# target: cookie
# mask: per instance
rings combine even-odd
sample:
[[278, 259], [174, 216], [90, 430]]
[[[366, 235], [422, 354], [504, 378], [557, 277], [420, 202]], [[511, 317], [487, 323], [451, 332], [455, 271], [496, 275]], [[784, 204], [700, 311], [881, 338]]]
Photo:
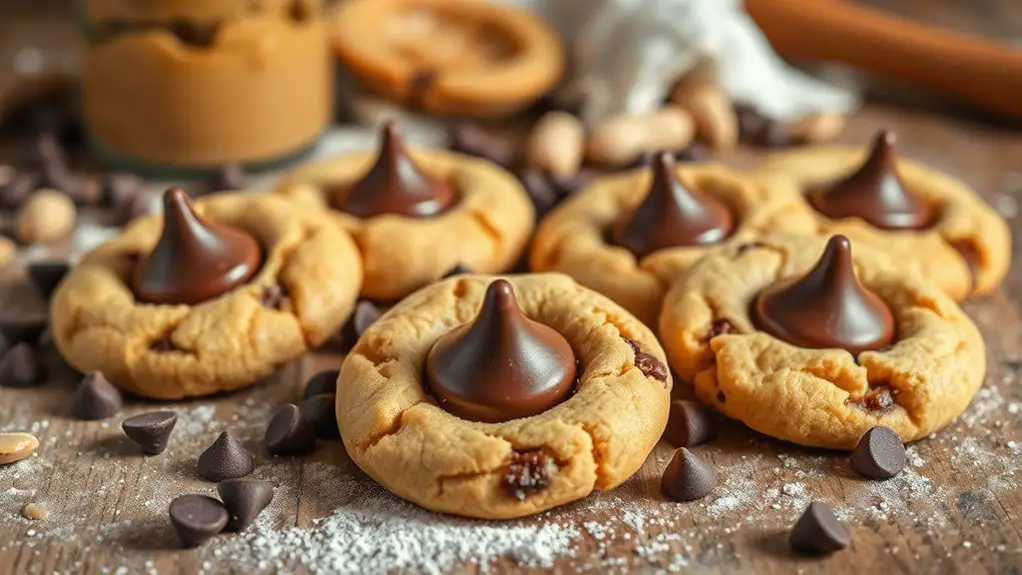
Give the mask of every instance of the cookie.
[[345, 322], [354, 307], [361, 281], [361, 262], [351, 238], [325, 215], [310, 213], [279, 195], [214, 194], [194, 203], [194, 212], [181, 190], [169, 190], [164, 196], [164, 215], [152, 215], [133, 221], [123, 233], [85, 256], [69, 273], [50, 300], [53, 340], [63, 357], [80, 372], [102, 371], [113, 384], [136, 395], [167, 400], [204, 395], [246, 387], [328, 339]]
[[[859, 245], [868, 245], [879, 249], [938, 285], [954, 299], [960, 301], [972, 294], [986, 294], [998, 286], [1007, 272], [1010, 261], [1010, 232], [1004, 220], [964, 183], [919, 163], [895, 157], [893, 133], [881, 131], [867, 149], [840, 147], [825, 147], [782, 153], [772, 156], [759, 168], [758, 173], [772, 178], [777, 186], [793, 188], [805, 194], [822, 235], [837, 233], [846, 235]], [[873, 198], [885, 198], [886, 206]], [[830, 195], [830, 200], [816, 199], [824, 195]]]
[[750, 246], [728, 245], [708, 255], [666, 294], [658, 331], [676, 374], [694, 385], [697, 396], [720, 411], [764, 434], [808, 446], [851, 450], [868, 429], [880, 425], [892, 429], [905, 443], [926, 436], [956, 418], [968, 405], [982, 383], [985, 371], [984, 344], [975, 325], [941, 289], [864, 244], [852, 244], [840, 236], [829, 239], [773, 234]]
[[772, 186], [766, 187], [717, 165], [705, 164], [676, 166], [667, 154], [659, 154], [650, 168], [603, 176], [564, 202], [541, 222], [531, 248], [530, 261], [533, 271], [556, 271], [569, 274], [583, 285], [605, 294], [651, 326], [656, 325], [661, 300], [671, 282], [716, 245], [749, 243], [762, 234], [776, 230], [810, 233], [813, 229], [812, 216], [792, 190]]
[[[637, 471], [658, 440], [667, 422], [672, 381], [661, 348], [652, 332], [620, 306], [560, 274], [534, 274], [499, 279], [491, 276], [461, 275], [421, 289], [395, 306], [367, 330], [341, 367], [337, 391], [337, 416], [346, 450], [359, 467], [394, 494], [434, 511], [481, 518], [509, 518], [529, 515], [619, 485]], [[474, 353], [484, 347], [489, 354]]]
[[377, 92], [401, 104], [434, 114], [464, 117], [489, 117], [506, 116], [525, 108], [540, 98], [560, 80], [565, 64], [564, 50], [554, 31], [539, 18], [528, 11], [501, 3], [452, 0], [351, 0], [338, 7], [332, 19], [334, 49], [341, 60], [356, 77]]
[[509, 270], [518, 262], [533, 228], [534, 210], [520, 183], [510, 173], [487, 161], [441, 150], [406, 150], [394, 123], [383, 126], [380, 151], [347, 154], [302, 167], [285, 178], [277, 192], [317, 211], [329, 211], [337, 222], [352, 235], [363, 257], [365, 276], [361, 295], [375, 301], [393, 302], [434, 281], [459, 264], [478, 273], [497, 273]]

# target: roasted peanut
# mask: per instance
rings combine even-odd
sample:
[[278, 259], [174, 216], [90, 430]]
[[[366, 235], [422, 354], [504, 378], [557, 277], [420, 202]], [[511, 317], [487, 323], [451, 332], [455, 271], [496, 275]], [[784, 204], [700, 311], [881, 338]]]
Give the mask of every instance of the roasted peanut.
[[843, 130], [847, 120], [847, 116], [839, 113], [825, 113], [805, 117], [788, 125], [788, 130], [794, 138], [809, 144], [821, 143], [833, 139]]
[[722, 151], [732, 149], [737, 145], [739, 137], [739, 125], [737, 115], [731, 102], [723, 91], [703, 74], [689, 74], [677, 83], [671, 91], [670, 101], [691, 114], [697, 135], [714, 149]]
[[76, 210], [73, 202], [67, 195], [53, 189], [43, 189], [33, 193], [22, 207], [17, 216], [15, 225], [17, 238], [24, 243], [50, 242], [58, 240], [66, 236], [75, 225]]
[[569, 178], [578, 173], [583, 158], [584, 130], [580, 120], [573, 115], [565, 112], [553, 111], [544, 115], [533, 128], [526, 146], [527, 159], [534, 167], [562, 178]]
[[39, 445], [38, 439], [32, 434], [20, 432], [4, 432], [0, 434], [0, 464], [6, 464], [15, 462], [25, 458], [31, 455]]
[[598, 126], [587, 142], [586, 149], [587, 158], [595, 162], [611, 164], [625, 164], [645, 152], [652, 152], [662, 150], [679, 150], [688, 146], [694, 137], [694, 128], [692, 118], [687, 112], [676, 106], [670, 105], [650, 113], [641, 115], [624, 115], [608, 119]]

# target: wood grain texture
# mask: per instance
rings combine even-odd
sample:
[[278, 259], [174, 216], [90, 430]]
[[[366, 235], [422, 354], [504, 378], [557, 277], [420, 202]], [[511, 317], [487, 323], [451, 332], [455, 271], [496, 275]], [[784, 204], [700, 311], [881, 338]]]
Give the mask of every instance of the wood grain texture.
[[[722, 485], [701, 503], [667, 504], [659, 493], [659, 476], [672, 450], [661, 444], [634, 478], [615, 491], [598, 495], [522, 524], [556, 521], [579, 526], [573, 556], [556, 558], [556, 572], [653, 572], [673, 566], [692, 573], [1022, 573], [1022, 453], [1022, 321], [1022, 267], [1016, 261], [1001, 290], [965, 304], [987, 341], [989, 375], [983, 391], [962, 419], [912, 449], [921, 463], [903, 476], [878, 485], [853, 475], [844, 456], [770, 440], [734, 424], [724, 424], [721, 438], [696, 450], [719, 467]], [[303, 381], [318, 370], [339, 365], [341, 354], [328, 348], [286, 367], [249, 390], [215, 398], [169, 404], [129, 400], [124, 413], [105, 422], [77, 422], [67, 416], [69, 398], [77, 377], [50, 354], [51, 375], [46, 386], [30, 390], [0, 389], [0, 430], [30, 429], [43, 441], [36, 457], [0, 469], [0, 573], [117, 573], [175, 573], [260, 571], [217, 552], [227, 535], [198, 550], [180, 550], [167, 520], [166, 501], [188, 492], [212, 493], [213, 486], [195, 475], [195, 459], [223, 428], [232, 430], [256, 456], [257, 474], [280, 482], [272, 512], [278, 528], [308, 527], [338, 506], [333, 484], [310, 472], [320, 462], [333, 466], [335, 474], [371, 487], [337, 443], [323, 444], [314, 456], [299, 460], [271, 459], [261, 447], [262, 432], [275, 406], [298, 399]], [[873, 103], [855, 117], [839, 141], [861, 145], [880, 127], [898, 132], [900, 153], [941, 168], [969, 183], [1009, 219], [1017, 261], [1022, 234], [1016, 203], [1022, 199], [1022, 133], [957, 117]], [[1000, 35], [1020, 30], [1022, 4], [1008, 0], [968, 3], [901, 0], [873, 4], [894, 5], [908, 16]], [[827, 559], [791, 556], [785, 533], [808, 499], [821, 499], [839, 509], [853, 533], [853, 547]], [[150, 409], [175, 409], [183, 417], [166, 454], [142, 458], [119, 430], [120, 419]], [[17, 266], [0, 273], [0, 318], [42, 316], [46, 309]], [[31, 522], [21, 517], [21, 508], [34, 501], [51, 513], [45, 521]], [[491, 565], [492, 573], [528, 572], [508, 557]], [[736, 166], [752, 166], [758, 153], [744, 150], [727, 159]], [[591, 521], [613, 531], [601, 540], [583, 525]], [[100, 221], [108, 215], [87, 211], [82, 221]], [[75, 250], [67, 242], [49, 250], [58, 255]], [[279, 571], [303, 570], [297, 562], [287, 561]], [[476, 566], [454, 565], [452, 572], [477, 572]], [[15, 159], [11, 151], [0, 153], [0, 163]]]

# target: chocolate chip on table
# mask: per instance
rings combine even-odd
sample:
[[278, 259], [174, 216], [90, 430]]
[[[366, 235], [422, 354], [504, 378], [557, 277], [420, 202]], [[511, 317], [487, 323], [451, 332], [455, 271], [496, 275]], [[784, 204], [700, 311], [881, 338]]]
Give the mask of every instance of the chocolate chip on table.
[[216, 170], [207, 181], [205, 190], [208, 192], [229, 191], [239, 191], [245, 189], [247, 182], [247, 173], [243, 165], [236, 162], [232, 162], [223, 165]]
[[530, 496], [547, 488], [558, 467], [551, 457], [541, 450], [533, 450], [531, 451], [512, 451], [511, 461], [502, 478], [502, 484], [508, 496], [519, 501], [523, 501]]
[[638, 343], [633, 340], [627, 338], [623, 338], [633, 350], [635, 359], [634, 363], [646, 377], [654, 379], [662, 383], [666, 382], [668, 375], [667, 367], [658, 359], [652, 355], [642, 351]]
[[792, 528], [789, 537], [789, 543], [792, 549], [803, 552], [822, 554], [831, 553], [847, 547], [851, 541], [850, 533], [847, 529], [835, 516], [832, 510], [822, 502], [814, 501], [807, 508]]
[[852, 468], [863, 476], [874, 479], [887, 479], [898, 475], [904, 468], [906, 460], [906, 450], [899, 436], [891, 429], [881, 426], [877, 426], [868, 430], [860, 439], [850, 458]]
[[0, 359], [0, 386], [22, 388], [38, 386], [43, 382], [43, 371], [35, 349], [27, 343], [22, 342], [13, 346]]
[[36, 346], [48, 325], [48, 321], [42, 317], [30, 319], [0, 319], [0, 335], [8, 348], [25, 342], [31, 346]]
[[134, 416], [122, 421], [122, 428], [127, 437], [140, 446], [143, 452], [149, 455], [157, 455], [165, 451], [168, 445], [170, 436], [177, 421], [177, 413], [170, 411], [155, 411]]
[[316, 434], [312, 422], [308, 417], [304, 417], [297, 406], [293, 404], [284, 404], [272, 418], [265, 432], [264, 441], [267, 451], [273, 455], [283, 456], [288, 455], [301, 455], [311, 452], [315, 447]]
[[0, 208], [4, 209], [13, 210], [18, 209], [27, 199], [33, 190], [40, 188], [42, 184], [42, 179], [38, 173], [26, 171], [19, 171], [4, 185], [0, 189]]
[[120, 411], [123, 405], [123, 400], [119, 390], [110, 383], [102, 373], [97, 371], [87, 374], [76, 388], [71, 400], [70, 411], [73, 416], [82, 420], [99, 420], [113, 415]]
[[228, 523], [231, 528], [240, 532], [253, 523], [258, 516], [272, 501], [274, 493], [272, 484], [268, 481], [253, 479], [229, 479], [219, 483], [217, 487], [219, 495], [228, 514]]
[[0, 432], [0, 465], [9, 464], [29, 457], [39, 446], [39, 441], [34, 435], [22, 432]]
[[310, 378], [306, 384], [303, 394], [303, 399], [325, 394], [333, 396], [336, 394], [336, 384], [339, 374], [339, 370], [324, 370], [317, 373]]
[[449, 148], [456, 152], [485, 159], [490, 161], [509, 170], [515, 167], [519, 155], [517, 147], [511, 139], [494, 135], [479, 126], [469, 123], [459, 123], [451, 129], [449, 137]]
[[267, 288], [263, 293], [261, 300], [262, 305], [266, 308], [280, 310], [284, 308], [284, 303], [289, 296], [288, 288], [282, 283], [278, 281]]
[[678, 399], [671, 402], [669, 420], [663, 436], [670, 444], [679, 447], [692, 447], [703, 443], [715, 437], [714, 418], [713, 413], [709, 407], [699, 402], [691, 400]]
[[704, 497], [713, 491], [717, 483], [717, 473], [714, 467], [684, 447], [679, 447], [674, 453], [661, 478], [661, 490], [664, 495], [675, 501], [691, 501]]
[[177, 497], [170, 503], [169, 512], [171, 523], [181, 542], [186, 547], [197, 547], [221, 532], [228, 522], [228, 513], [222, 503], [213, 498], [203, 495], [190, 494]]
[[376, 322], [382, 316], [382, 311], [373, 303], [367, 300], [363, 300], [358, 302], [352, 317], [352, 324], [356, 338], [360, 338], [370, 326]]
[[134, 174], [127, 172], [109, 172], [102, 179], [101, 186], [102, 204], [107, 207], [112, 208], [119, 208], [123, 206], [139, 195], [143, 183], [141, 179]]
[[56, 288], [67, 274], [71, 266], [66, 260], [44, 260], [31, 263], [27, 267], [27, 274], [31, 282], [40, 294], [47, 300], [49, 300]]
[[233, 435], [226, 431], [220, 434], [216, 441], [199, 456], [197, 467], [198, 473], [203, 477], [211, 481], [217, 482], [227, 479], [233, 479], [243, 477], [251, 473], [254, 468], [253, 457]]
[[311, 421], [316, 436], [321, 439], [330, 440], [340, 439], [340, 433], [337, 420], [335, 406], [335, 396], [327, 394], [320, 394], [304, 399], [299, 406], [299, 411], [302, 417]]

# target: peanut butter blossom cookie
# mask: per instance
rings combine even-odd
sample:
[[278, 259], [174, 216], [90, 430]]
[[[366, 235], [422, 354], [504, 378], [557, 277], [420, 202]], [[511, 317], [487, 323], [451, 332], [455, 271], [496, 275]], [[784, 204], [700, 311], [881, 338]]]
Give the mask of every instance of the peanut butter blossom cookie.
[[778, 187], [765, 187], [716, 165], [676, 166], [670, 153], [657, 154], [650, 168], [601, 178], [554, 210], [540, 225], [533, 243], [530, 262], [535, 271], [557, 271], [569, 274], [580, 283], [609, 296], [649, 325], [655, 325], [663, 295], [672, 281], [714, 247], [723, 244], [747, 242], [768, 231], [810, 232], [813, 227], [812, 216], [794, 191]]
[[819, 231], [825, 235], [837, 233], [846, 235], [858, 244], [879, 248], [905, 265], [911, 266], [957, 300], [991, 291], [1002, 281], [1010, 265], [1010, 234], [1006, 223], [965, 184], [925, 166], [895, 156], [895, 135], [881, 130], [867, 150], [829, 147], [776, 154], [760, 168], [760, 173], [775, 179], [777, 186], [791, 186], [801, 192], [813, 210]]
[[699, 398], [761, 433], [809, 446], [852, 450], [866, 431], [880, 425], [891, 429], [905, 442], [923, 437], [947, 424], [965, 409], [983, 381], [985, 370], [985, 347], [976, 326], [938, 286], [898, 267], [896, 262], [863, 245], [856, 245], [854, 259], [850, 241], [842, 235], [826, 239], [774, 234], [751, 244], [727, 246], [707, 256], [667, 293], [660, 319], [660, 334], [673, 368], [685, 380], [693, 383]]
[[337, 417], [346, 449], [358, 466], [393, 493], [431, 510], [481, 518], [510, 518], [532, 514], [621, 484], [639, 469], [663, 432], [668, 416], [671, 379], [662, 350], [651, 331], [621, 307], [559, 274], [539, 274], [500, 279], [489, 276], [462, 275], [424, 288], [396, 305], [366, 331], [341, 368], [337, 390]]
[[163, 399], [205, 395], [245, 387], [329, 338], [347, 320], [357, 298], [362, 276], [358, 252], [350, 237], [327, 217], [307, 211], [277, 195], [222, 194], [195, 202], [194, 207], [181, 189], [169, 189], [163, 196], [164, 213], [137, 220], [116, 238], [88, 254], [68, 275], [51, 299], [54, 344], [69, 363], [82, 372], [100, 371], [115, 385], [140, 396]]
[[534, 210], [523, 188], [511, 174], [489, 161], [440, 150], [407, 151], [394, 124], [383, 126], [379, 152], [349, 154], [303, 167], [285, 179], [278, 192], [317, 210], [329, 210], [355, 240], [362, 254], [365, 274], [362, 296], [379, 301], [394, 301], [443, 277], [445, 273], [459, 265], [477, 272], [494, 273], [511, 269], [520, 257], [533, 228]]

